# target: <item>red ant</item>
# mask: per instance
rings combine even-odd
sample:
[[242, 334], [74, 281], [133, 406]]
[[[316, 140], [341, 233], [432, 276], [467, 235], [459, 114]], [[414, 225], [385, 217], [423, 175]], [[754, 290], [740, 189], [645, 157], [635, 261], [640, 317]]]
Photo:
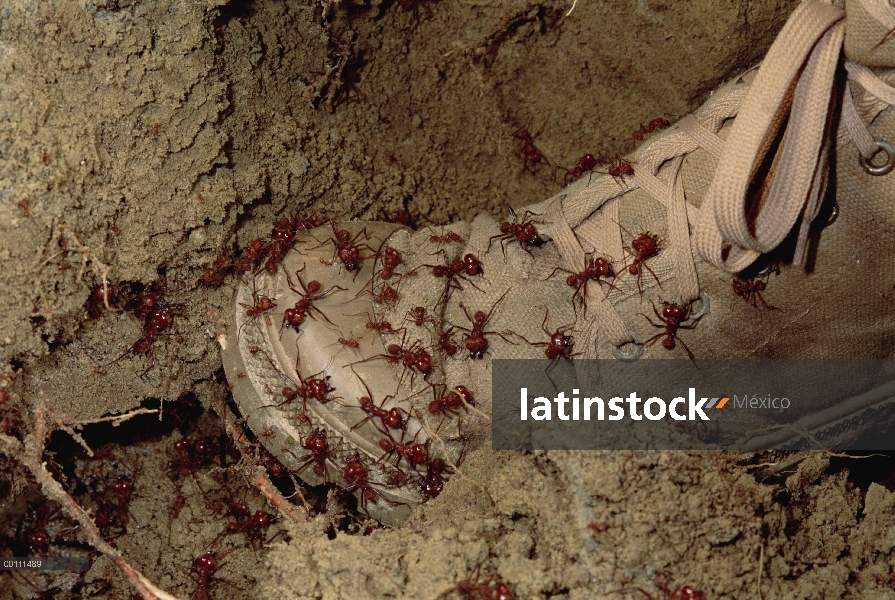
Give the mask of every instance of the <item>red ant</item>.
[[[441, 384], [438, 386], [432, 385], [433, 395], [433, 401], [429, 403], [428, 410], [432, 415], [443, 414], [442, 420], [436, 428], [437, 432], [443, 423], [444, 419], [450, 416], [460, 417], [458, 409], [462, 407], [468, 413], [467, 405], [475, 405], [474, 396], [466, 386], [459, 385], [449, 392], [445, 394], [446, 386]], [[458, 431], [461, 429], [458, 421]]]
[[689, 309], [675, 303], [663, 302], [663, 310], [660, 314], [655, 304], [651, 302], [655, 313], [660, 323], [653, 322], [649, 317], [641, 313], [651, 325], [664, 330], [644, 342], [643, 346], [647, 347], [662, 337], [662, 346], [668, 350], [675, 349], [676, 339], [686, 351], [690, 359], [694, 361], [694, 356], [690, 350], [677, 334], [680, 329], [688, 330], [695, 329], [702, 316], [698, 317], [694, 322], [688, 325], [681, 324], [689, 318]]
[[477, 576], [474, 580], [466, 580], [462, 581], [452, 588], [440, 595], [439, 598], [443, 597], [453, 592], [457, 592], [469, 600], [512, 600], [514, 597], [511, 587], [506, 583], [502, 579], [498, 574], [489, 578], [483, 582], [479, 582]]
[[652, 120], [646, 125], [641, 124], [640, 129], [636, 131], [630, 139], [636, 142], [641, 142], [644, 140], [644, 136], [655, 131], [666, 129], [670, 126], [670, 122], [663, 118], [659, 117]]
[[[364, 380], [358, 377], [368, 394], [358, 399], [359, 407], [367, 416], [350, 428], [353, 430], [359, 428], [365, 423], [377, 417], [383, 425], [395, 429], [405, 430], [407, 423], [405, 415], [406, 411], [396, 406], [386, 410], [383, 406], [377, 406], [372, 399], [372, 393]], [[382, 399], [381, 405], [383, 405], [394, 396], [389, 395]], [[377, 427], [379, 431], [388, 435], [387, 429], [381, 429]]]
[[205, 271], [199, 280], [199, 284], [209, 287], [218, 286], [222, 283], [226, 272], [235, 265], [226, 265], [226, 258], [223, 256], [218, 256], [213, 262]]
[[753, 277], [748, 279], [742, 279], [738, 277], [732, 283], [734, 293], [742, 298], [756, 308], [759, 301], [767, 309], [776, 311], [776, 307], [768, 305], [761, 294], [766, 288], [766, 279]]
[[366, 249], [372, 252], [374, 251], [368, 244], [356, 244], [357, 240], [362, 236], [366, 239], [370, 239], [364, 227], [352, 238], [350, 231], [337, 229], [334, 223], [331, 222], [332, 229], [335, 237], [328, 240], [334, 244], [337, 257], [343, 264], [348, 271], [356, 275], [360, 270], [363, 261], [373, 256], [361, 257], [361, 250]]
[[489, 251], [495, 239], [500, 239], [503, 250], [506, 251], [504, 242], [514, 240], [519, 242], [523, 249], [531, 255], [529, 247], [537, 247], [542, 245], [547, 242], [540, 237], [534, 224], [530, 219], [532, 213], [527, 210], [521, 223], [517, 221], [517, 217], [511, 206], [510, 213], [512, 218], [512, 222], [507, 221], [501, 222], [499, 228], [501, 233], [490, 237], [487, 251]]
[[325, 297], [334, 290], [346, 290], [342, 287], [335, 284], [324, 292], [320, 292], [321, 284], [315, 280], [310, 281], [306, 286], [299, 273], [304, 269], [304, 265], [302, 269], [295, 271], [301, 290], [295, 288], [287, 273], [287, 282], [290, 289], [295, 293], [300, 295], [300, 299], [295, 303], [294, 307], [285, 310], [281, 327], [287, 324], [297, 332], [308, 316], [313, 316], [315, 312], [331, 324], [335, 324], [312, 303]]
[[351, 348], [357, 356], [358, 353], [361, 339], [366, 335], [367, 331], [366, 331], [361, 335], [357, 337], [353, 336], [347, 337], [336, 331], [340, 336], [337, 341], [325, 347], [328, 348], [337, 345], [343, 346], [332, 356], [335, 357], [340, 352], [346, 348]]
[[600, 171], [594, 171], [594, 172], [611, 176], [617, 184], [620, 180], [626, 187], [627, 185], [623, 177], [635, 175], [632, 164], [629, 160], [622, 158], [617, 154], [607, 162], [604, 158], [599, 162], [609, 164], [608, 171], [604, 172]]
[[251, 241], [244, 251], [245, 256], [237, 265], [237, 271], [242, 272], [255, 271], [267, 258], [270, 254], [270, 244], [263, 239], [259, 238]]
[[465, 243], [464, 241], [456, 232], [450, 231], [446, 234], [438, 235], [434, 234], [434, 229], [432, 234], [429, 239], [430, 243], [446, 244], [447, 243]]
[[624, 267], [631, 275], [636, 275], [638, 289], [642, 299], [643, 291], [641, 283], [642, 275], [642, 267], [648, 270], [652, 275], [661, 289], [661, 283], [655, 273], [645, 262], [659, 255], [662, 244], [658, 235], [645, 232], [635, 238], [633, 234], [625, 228], [619, 224], [620, 227], [633, 238], [630, 246], [625, 246], [624, 249], [627, 253], [623, 260], [633, 258], [631, 264]]
[[259, 294], [256, 287], [256, 281], [253, 277], [252, 304], [239, 303], [242, 307], [246, 308], [246, 314], [250, 320], [245, 322], [243, 326], [247, 325], [250, 321], [254, 321], [261, 314], [271, 310], [277, 306], [273, 299]]
[[554, 172], [554, 184], [556, 181], [556, 175], [559, 169], [565, 172], [563, 183], [564, 187], [582, 177], [584, 173], [591, 172], [600, 162], [591, 154], [584, 154], [578, 161], [575, 167], [571, 169], [567, 169], [561, 166], [556, 166]]
[[210, 437], [200, 437], [194, 443], [187, 438], [182, 438], [175, 442], [174, 447], [179, 456], [179, 460], [177, 463], [177, 471], [182, 477], [193, 473], [199, 468], [209, 465], [218, 451], [218, 447]]
[[462, 279], [470, 283], [472, 286], [482, 291], [468, 278], [477, 275], [482, 275], [483, 271], [481, 261], [471, 253], [467, 253], [461, 259], [459, 258], [449, 263], [441, 265], [421, 265], [432, 269], [432, 276], [440, 278], [448, 278], [450, 287], [452, 286], [461, 291], [462, 287], [457, 282], [458, 279]]
[[219, 567], [217, 560], [212, 552], [207, 552], [194, 560], [193, 569], [197, 573], [193, 577], [197, 583], [197, 587], [192, 596], [192, 600], [210, 600], [211, 596], [208, 589], [208, 585], [212, 577]]
[[157, 293], [148, 293], [137, 297], [134, 312], [139, 316], [145, 316], [143, 336], [138, 340], [125, 352], [109, 364], [115, 363], [131, 352], [136, 355], [150, 355], [151, 362], [148, 368], [140, 375], [141, 379], [153, 368], [155, 364], [152, 350], [154, 342], [158, 334], [170, 328], [173, 322], [173, 316], [169, 308], [158, 304]]
[[255, 541], [261, 539], [276, 516], [261, 510], [256, 510], [253, 515], [249, 515], [248, 506], [244, 503], [240, 503], [239, 509], [244, 518], [240, 518], [237, 514], [237, 520], [228, 523], [225, 528], [212, 542], [212, 546], [216, 544], [219, 538], [225, 535], [230, 535], [238, 533], [244, 533], [251, 542], [254, 548]]
[[[395, 331], [392, 327], [391, 323], [383, 320], [379, 321], [375, 321], [374, 322], [367, 312], [367, 316], [368, 320], [365, 326], [367, 330], [374, 330], [380, 333], [394, 333]], [[362, 316], [360, 315], [349, 315], [352, 316]]]
[[517, 335], [532, 346], [545, 346], [544, 353], [548, 359], [553, 360], [560, 358], [569, 359], [576, 355], [572, 353], [575, 338], [564, 333], [574, 325], [572, 324], [566, 325], [559, 328], [553, 333], [548, 330], [546, 324], [549, 317], [549, 308], [546, 308], [545, 315], [542, 325], [542, 329], [549, 339], [547, 342], [531, 342], [522, 336], [518, 334]]
[[360, 453], [355, 453], [346, 464], [342, 471], [343, 476], [349, 485], [341, 490], [345, 493], [352, 493], [356, 491], [360, 491], [360, 504], [362, 509], [366, 510], [366, 502], [375, 502], [377, 498], [381, 498], [392, 504], [399, 505], [404, 503], [393, 501], [386, 497], [378, 490], [373, 485], [370, 481], [367, 467], [363, 464]]
[[585, 261], [585, 269], [579, 273], [575, 273], [562, 267], [557, 267], [545, 280], [549, 279], [554, 276], [557, 272], [564, 272], [569, 274], [566, 281], [568, 286], [575, 290], [572, 298], [573, 302], [576, 297], [580, 295], [586, 311], [587, 301], [587, 282], [593, 281], [601, 285], [605, 283], [612, 289], [614, 288], [613, 282], [604, 280], [610, 278], [614, 281], [616, 277], [612, 265], [608, 260], [601, 256], [590, 255]]
[[426, 473], [420, 482], [420, 491], [423, 497], [422, 502], [424, 503], [433, 498], [437, 497], [442, 491], [445, 483], [444, 474], [451, 472], [444, 460], [437, 457], [427, 463]]
[[390, 306], [395, 304], [398, 299], [398, 290], [392, 286], [387, 284], [383, 284], [379, 288], [378, 292], [374, 290], [372, 293], [374, 302], [377, 304], [388, 305]]
[[331, 376], [324, 376], [322, 380], [316, 377], [322, 373], [312, 376], [306, 381], [300, 378], [300, 384], [293, 387], [283, 387], [282, 394], [285, 399], [282, 403], [273, 406], [280, 407], [290, 403], [297, 398], [301, 398], [303, 403], [303, 411], [306, 410], [306, 400], [311, 399], [316, 400], [322, 404], [325, 404], [333, 399], [327, 397], [329, 393], [335, 390], [327, 383]]
[[[295, 472], [299, 473], [313, 464], [312, 471], [326, 483], [327, 481], [327, 469], [326, 460], [331, 459], [326, 430], [321, 428], [316, 428], [311, 435], [306, 436], [301, 442], [302, 447], [311, 453], [303, 458]], [[293, 453], [289, 449], [287, 452]]]
[[534, 139], [542, 133], [546, 125], [546, 121], [537, 133], [532, 136], [527, 127], [522, 127], [512, 134], [515, 138], [520, 139], [523, 143], [522, 152], [524, 159], [524, 168], [528, 169], [529, 163], [536, 164], [543, 160], [547, 165], [551, 164], [545, 156], [534, 144]]
[[449, 356], [453, 356], [459, 351], [459, 346], [453, 342], [452, 336], [455, 328], [451, 326], [448, 330], [442, 331], [439, 335], [439, 345], [444, 352]]
[[394, 273], [394, 269], [403, 263], [403, 258], [401, 253], [397, 250], [391, 247], [385, 247], [380, 252], [382, 259], [381, 261], [383, 266], [380, 275], [383, 280], [389, 280]]
[[483, 359], [485, 353], [488, 349], [489, 343], [486, 336], [491, 335], [496, 335], [500, 337], [505, 341], [512, 344], [514, 343], [505, 337], [504, 333], [495, 331], [485, 331], [485, 327], [493, 315], [496, 309], [509, 292], [508, 289], [492, 306], [487, 314], [480, 310], [475, 312], [471, 317], [465, 305], [461, 302], [459, 305], [472, 325], [471, 329], [465, 327], [454, 325], [455, 328], [467, 332], [467, 334], [464, 344], [469, 353], [470, 359]]
[[428, 439], [425, 444], [413, 443], [404, 443], [404, 436], [406, 432], [402, 431], [401, 441], [396, 441], [391, 435], [387, 433], [387, 438], [380, 439], [379, 444], [380, 448], [385, 452], [376, 462], [381, 462], [385, 460], [390, 456], [395, 456], [396, 460], [392, 463], [396, 468], [399, 467], [401, 459], [405, 459], [411, 466], [415, 467], [428, 462], [428, 448], [429, 444]]
[[[415, 371], [423, 374], [424, 379], [428, 380], [433, 368], [432, 356], [422, 347], [422, 343], [419, 339], [408, 348], [403, 348], [404, 340], [402, 337], [402, 344], [391, 344], [387, 346], [387, 354], [382, 354], [373, 356], [352, 364], [358, 364], [381, 358], [385, 359], [392, 364], [403, 363], [405, 369], [409, 369], [412, 373]], [[406, 330], [404, 336], [406, 339]]]
[[90, 317], [94, 319], [98, 318], [102, 315], [107, 303], [110, 307], [114, 307], [119, 298], [118, 290], [114, 287], [110, 281], [104, 280], [103, 282], [92, 287], [89, 296], [85, 303], [85, 309]]
[[434, 323], [434, 318], [430, 315], [426, 315], [426, 308], [421, 306], [417, 306], [408, 311], [407, 317], [418, 327], [423, 327], [427, 322]]

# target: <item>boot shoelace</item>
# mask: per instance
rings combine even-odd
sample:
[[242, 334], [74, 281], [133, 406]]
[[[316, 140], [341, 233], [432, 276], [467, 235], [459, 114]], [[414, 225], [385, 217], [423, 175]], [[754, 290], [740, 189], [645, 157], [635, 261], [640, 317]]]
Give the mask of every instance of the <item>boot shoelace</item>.
[[[820, 0], [807, 0], [796, 8], [758, 69], [747, 72], [734, 85], [719, 91], [714, 99], [630, 156], [634, 174], [620, 182], [609, 176], [591, 181], [576, 194], [560, 194], [545, 210], [549, 231], [569, 271], [579, 272], [587, 259], [582, 243], [603, 256], [624, 256], [618, 202], [629, 190], [642, 189], [666, 208], [669, 258], [680, 306], [689, 306], [701, 296], [695, 262], [702, 259], [729, 273], [739, 273], [764, 253], [777, 247], [801, 218], [794, 263], [801, 266], [811, 223], [818, 214], [826, 185], [836, 72], [844, 39], [845, 11]], [[839, 144], [852, 140], [859, 150], [861, 164], [869, 174], [883, 175], [895, 166], [895, 155], [887, 143], [874, 141], [865, 125], [889, 105], [895, 105], [895, 91], [867, 67], [845, 60], [849, 80], [864, 89], [857, 107], [846, 83], [841, 116], [846, 127]], [[639, 343], [632, 352], [621, 352], [621, 346], [639, 342], [607, 298], [586, 305], [590, 314], [577, 334], [586, 341], [584, 358], [596, 358], [595, 341], [601, 328], [620, 359], [635, 359], [643, 352]], [[683, 158], [700, 147], [716, 159], [716, 172], [699, 209], [687, 202], [681, 175]], [[773, 165], [773, 177], [753, 218], [747, 218], [746, 209], [751, 181], [783, 126], [787, 128]], [[885, 0], [861, 0], [868, 12], [890, 30], [895, 30], [895, 15]], [[736, 117], [725, 142], [718, 134], [726, 120]], [[886, 153], [887, 163], [879, 168], [869, 161], [879, 152]], [[598, 298], [598, 284], [591, 281], [590, 298]], [[589, 219], [601, 207], [603, 219]], [[895, 81], [895, 71], [882, 76]], [[707, 298], [703, 296], [703, 314], [707, 308]]]

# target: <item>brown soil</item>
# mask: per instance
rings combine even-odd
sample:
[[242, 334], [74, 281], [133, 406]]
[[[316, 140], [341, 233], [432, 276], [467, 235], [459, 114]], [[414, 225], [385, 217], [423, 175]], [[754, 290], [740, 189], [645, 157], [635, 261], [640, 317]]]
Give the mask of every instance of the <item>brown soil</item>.
[[[87, 428], [85, 436], [101, 457], [87, 461], [57, 431], [45, 458], [79, 501], [94, 512], [102, 507], [104, 489], [123, 474], [137, 484], [128, 522], [104, 530], [128, 560], [161, 587], [185, 599], [197, 589], [193, 558], [215, 549], [223, 564], [207, 588], [216, 598], [433, 598], [465, 581], [500, 576], [520, 598], [640, 598], [688, 584], [714, 598], [893, 598], [895, 493], [856, 475], [863, 465], [817, 455], [783, 477], [759, 483], [727, 455], [670, 453], [496, 454], [484, 449], [467, 458], [468, 479], [454, 476], [443, 494], [398, 530], [379, 530], [333, 500], [312, 522], [290, 527], [281, 519], [266, 535], [285, 529], [292, 544], [262, 551], [241, 533], [218, 538], [230, 516], [224, 498], [272, 511], [258, 491], [233, 470], [225, 452], [189, 474], [178, 473], [175, 440], [223, 433], [216, 415], [228, 400], [215, 333], [223, 331], [236, 277], [199, 281], [219, 256], [228, 264], [253, 239], [269, 235], [274, 220], [298, 212], [381, 219], [403, 208], [435, 224], [505, 211], [555, 194], [554, 166], [572, 167], [584, 152], [606, 157], [630, 150], [632, 133], [655, 117], [679, 118], [699, 105], [716, 85], [758, 62], [796, 2], [580, 2], [572, 5], [517, 2], [274, 2], [174, 1], [42, 2], [15, 0], [0, 8], [0, 363], [11, 398], [2, 408], [5, 433], [28, 436], [32, 407], [42, 401], [71, 420], [93, 419], [167, 401], [166, 421]], [[0, 521], [10, 556], [40, 524], [53, 531], [52, 552], [84, 544], [15, 464], [5, 457], [0, 465]], [[46, 578], [1, 575], [0, 597], [26, 597], [59, 586], [57, 597], [130, 597], [129, 583], [107, 559], [97, 557], [89, 573]], [[144, 355], [130, 350], [145, 329], [125, 300], [148, 290], [157, 292], [174, 315], [174, 324]], [[122, 300], [91, 315], [84, 303], [106, 275]], [[526, 164], [520, 149], [526, 130], [551, 164]], [[309, 498], [325, 498], [326, 490], [303, 490]]]

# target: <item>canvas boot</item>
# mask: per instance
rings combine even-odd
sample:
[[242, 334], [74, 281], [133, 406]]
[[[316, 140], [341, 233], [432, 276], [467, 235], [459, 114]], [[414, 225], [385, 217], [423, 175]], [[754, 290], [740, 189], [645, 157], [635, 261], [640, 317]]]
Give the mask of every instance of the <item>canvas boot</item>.
[[[895, 137], [895, 12], [886, 3], [854, 0], [844, 9], [816, 0], [808, 0], [798, 7], [761, 65], [720, 88], [699, 110], [646, 139], [633, 153], [583, 175], [556, 196], [518, 211], [502, 224], [483, 214], [471, 222], [415, 230], [384, 223], [331, 223], [296, 237], [276, 274], [257, 274], [238, 291], [234, 324], [226, 341], [225, 364], [238, 403], [252, 430], [277, 432], [261, 441], [292, 470], [310, 482], [331, 481], [358, 496], [361, 507], [385, 522], [398, 523], [419, 503], [436, 497], [468, 447], [489, 440], [491, 358], [613, 358], [626, 361], [648, 358], [892, 358], [895, 346], [895, 152], [889, 144]], [[820, 444], [841, 445], [876, 423], [893, 419], [892, 395], [884, 384], [876, 394], [840, 405], [815, 407], [805, 426]]]

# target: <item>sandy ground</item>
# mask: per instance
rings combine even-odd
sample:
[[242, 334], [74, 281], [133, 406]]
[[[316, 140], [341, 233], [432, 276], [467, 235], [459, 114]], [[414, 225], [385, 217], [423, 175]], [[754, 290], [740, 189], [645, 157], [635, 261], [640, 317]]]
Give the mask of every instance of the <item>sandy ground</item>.
[[[252, 239], [268, 235], [275, 219], [301, 211], [378, 219], [404, 209], [439, 224], [541, 200], [559, 189], [549, 165], [525, 165], [517, 133], [527, 129], [551, 164], [571, 168], [583, 153], [607, 156], [626, 151], [633, 132], [655, 117], [678, 118], [698, 106], [715, 86], [759, 61], [794, 2], [581, 2], [567, 15], [571, 5], [504, 1], [311, 3], [194, 1], [10, 2], [0, 5], [0, 330], [0, 373], [10, 398], [2, 407], [2, 432], [28, 436], [33, 406], [42, 401], [71, 420], [92, 419], [166, 401], [165, 420], [144, 416], [120, 428], [89, 426], [83, 434], [98, 456], [86, 459], [64, 433], [55, 433], [45, 459], [72, 495], [88, 509], [116, 513], [102, 531], [131, 562], [157, 584], [180, 597], [262, 598], [431, 598], [454, 593], [463, 580], [494, 588], [498, 575], [521, 598], [665, 598], [685, 583], [713, 598], [895, 598], [895, 485], [886, 462], [817, 456], [776, 477], [760, 481], [728, 455], [671, 453], [503, 454], [477, 450], [441, 495], [398, 530], [381, 529], [322, 489], [302, 489], [317, 517], [296, 525], [281, 518], [261, 536], [220, 535], [244, 500], [252, 510], [273, 510], [239, 472], [217, 416], [229, 400], [215, 336], [221, 330], [237, 278], [212, 269], [216, 259], [229, 264]], [[27, 552], [31, 534], [46, 530], [50, 551], [93, 554], [53, 503], [46, 503], [18, 465], [0, 457], [0, 518], [7, 554]], [[89, 573], [47, 578], [0, 575], [0, 597], [30, 597], [49, 589], [59, 598], [128, 598], [133, 590], [109, 560], [97, 556]], [[173, 325], [142, 354], [133, 350], [146, 328], [127, 299], [156, 292], [174, 316]], [[207, 437], [217, 448], [186, 469], [173, 444]], [[204, 584], [192, 562], [207, 550], [217, 552], [221, 568]], [[117, 515], [113, 484], [123, 478], [135, 484], [128, 515]], [[87, 300], [106, 276], [117, 293], [110, 309]]]

